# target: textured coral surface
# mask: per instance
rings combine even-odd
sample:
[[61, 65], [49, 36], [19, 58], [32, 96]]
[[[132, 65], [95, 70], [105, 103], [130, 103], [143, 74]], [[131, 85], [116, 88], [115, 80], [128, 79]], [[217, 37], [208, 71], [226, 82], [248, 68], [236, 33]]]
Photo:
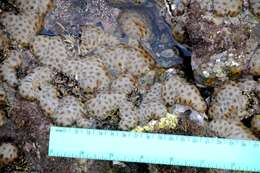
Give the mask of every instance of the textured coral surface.
[[87, 0], [10, 0], [0, 2], [0, 172], [7, 173], [27, 172], [52, 173], [66, 172], [73, 173], [108, 173], [127, 172], [131, 173], [214, 172], [231, 172], [219, 170], [143, 164], [48, 157], [49, 127], [54, 126], [105, 129], [189, 135], [240, 139], [259, 140], [260, 128], [260, 103], [260, 79], [259, 23], [259, 0], [208, 0], [159, 1], [135, 0]]

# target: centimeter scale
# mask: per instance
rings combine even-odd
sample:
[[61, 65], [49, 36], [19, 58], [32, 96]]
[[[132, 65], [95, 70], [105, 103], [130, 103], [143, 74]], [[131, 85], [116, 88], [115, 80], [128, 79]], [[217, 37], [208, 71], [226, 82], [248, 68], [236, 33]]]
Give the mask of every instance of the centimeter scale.
[[49, 152], [49, 156], [61, 157], [82, 158], [100, 160], [108, 160], [157, 164], [161, 164], [196, 167], [214, 168], [236, 170], [260, 172], [260, 141], [239, 140], [225, 139], [206, 137], [185, 136], [179, 135], [172, 135], [149, 133], [131, 132], [107, 130], [71, 128], [57, 127], [51, 127], [50, 131]]

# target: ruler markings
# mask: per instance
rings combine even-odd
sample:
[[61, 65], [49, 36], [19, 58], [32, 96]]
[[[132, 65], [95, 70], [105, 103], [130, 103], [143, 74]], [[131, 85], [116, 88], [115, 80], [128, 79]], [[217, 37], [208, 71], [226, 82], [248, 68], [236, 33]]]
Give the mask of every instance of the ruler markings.
[[258, 141], [237, 140], [214, 138], [177, 135], [171, 135], [147, 133], [129, 132], [106, 130], [69, 128], [57, 127], [51, 127], [49, 147], [49, 156], [83, 158], [102, 160], [113, 160], [122, 161], [160, 164], [188, 166], [214, 168], [253, 171], [260, 171], [260, 142]]

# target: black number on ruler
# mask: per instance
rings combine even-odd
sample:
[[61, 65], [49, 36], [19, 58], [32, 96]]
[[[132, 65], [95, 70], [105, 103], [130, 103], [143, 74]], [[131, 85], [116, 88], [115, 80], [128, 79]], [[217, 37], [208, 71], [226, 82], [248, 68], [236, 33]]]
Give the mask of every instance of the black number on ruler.
[[194, 137], [193, 139], [192, 137], [192, 142], [195, 143], [199, 142], [198, 141], [198, 139]]
[[110, 135], [113, 136], [114, 136], [114, 132], [111, 132]]
[[134, 138], [136, 138], [140, 135], [138, 133], [134, 133]]
[[54, 152], [52, 148], [50, 151], [50, 154], [54, 154], [52, 153]]
[[241, 142], [241, 146], [244, 147], [246, 147], [247, 146], [245, 142]]
[[86, 130], [86, 134], [89, 135], [91, 134], [91, 131], [90, 130]]
[[199, 164], [201, 165], [199, 166], [204, 166], [205, 162], [205, 160], [200, 160]]
[[161, 140], [163, 139], [163, 136], [162, 135], [158, 135], [158, 139]]
[[122, 133], [122, 137], [124, 137], [124, 138], [128, 136], [124, 133]]
[[222, 141], [219, 139], [217, 139], [216, 142], [218, 144], [222, 144]]
[[231, 141], [230, 140], [229, 145], [233, 146], [235, 144], [233, 143], [235, 142]]
[[172, 157], [169, 158], [170, 164], [173, 164], [174, 160], [174, 158]]
[[114, 156], [114, 154], [113, 153], [109, 153], [109, 157], [111, 160]]
[[207, 137], [205, 140], [205, 144], [209, 144], [210, 142], [210, 141]]
[[59, 129], [59, 128], [54, 131], [59, 132], [65, 132], [67, 130], [63, 129]]
[[84, 155], [85, 154], [84, 151], [80, 151], [79, 153], [80, 155]]
[[232, 162], [231, 161], [231, 166], [230, 164], [231, 169], [234, 169], [236, 167], [236, 163]]
[[174, 137], [173, 136], [169, 136], [168, 140], [173, 141], [174, 139]]
[[259, 142], [255, 142], [254, 144], [254, 148], [256, 148], [260, 147], [260, 146]]

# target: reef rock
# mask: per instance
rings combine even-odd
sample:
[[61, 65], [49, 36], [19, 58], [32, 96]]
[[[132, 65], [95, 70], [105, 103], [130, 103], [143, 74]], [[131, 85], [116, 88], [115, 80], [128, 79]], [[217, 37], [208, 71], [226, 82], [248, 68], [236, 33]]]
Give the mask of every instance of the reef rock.
[[[233, 0], [225, 1], [219, 0], [211, 1], [196, 0], [185, 3], [173, 3], [172, 6], [177, 8], [171, 9], [172, 13], [168, 13], [165, 17], [168, 22], [173, 26], [173, 33], [178, 39], [192, 47], [193, 52], [191, 58], [191, 62], [196, 82], [206, 86], [215, 86], [228, 80], [237, 78], [245, 74], [250, 74], [257, 76], [258, 74], [257, 70], [260, 69], [257, 61], [259, 58], [257, 49], [258, 41], [257, 35], [254, 31], [254, 28], [258, 22], [250, 13], [249, 6], [246, 6], [245, 2], [241, 0]], [[259, 3], [254, 1], [250, 7], [256, 9]], [[176, 12], [183, 6], [183, 9], [181, 13]], [[247, 70], [249, 66], [251, 70]]]

